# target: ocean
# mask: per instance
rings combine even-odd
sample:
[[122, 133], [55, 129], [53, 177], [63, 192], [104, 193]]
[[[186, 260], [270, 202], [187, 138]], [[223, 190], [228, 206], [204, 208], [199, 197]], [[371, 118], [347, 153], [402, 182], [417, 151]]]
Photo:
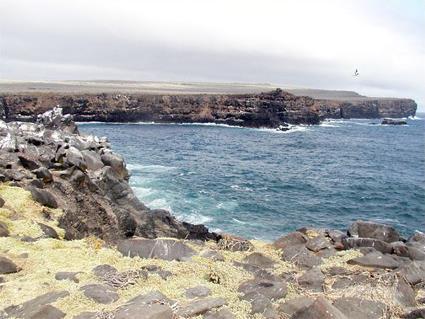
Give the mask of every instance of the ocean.
[[112, 149], [123, 156], [131, 173], [130, 183], [139, 199], [151, 208], [163, 208], [172, 212], [177, 218], [193, 223], [205, 224], [213, 231], [227, 232], [253, 239], [271, 240], [303, 226], [332, 228], [344, 230], [353, 221], [358, 219], [373, 220], [393, 225], [406, 236], [417, 230], [425, 231], [425, 119], [424, 114], [409, 120], [406, 126], [379, 126], [380, 120], [328, 120], [317, 126], [298, 126], [286, 133], [270, 129], [257, 129], [233, 127], [210, 124], [161, 124], [147, 123], [125, 124], [101, 123], [79, 123], [79, 130], [84, 133], [107, 136], [112, 145]]

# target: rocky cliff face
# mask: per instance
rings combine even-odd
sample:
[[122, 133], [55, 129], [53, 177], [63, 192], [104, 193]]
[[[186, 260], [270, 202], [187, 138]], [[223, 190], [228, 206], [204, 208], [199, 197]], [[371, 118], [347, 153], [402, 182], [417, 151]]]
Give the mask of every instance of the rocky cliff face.
[[250, 127], [270, 127], [275, 128], [284, 123], [297, 124], [318, 124], [323, 118], [360, 118], [403, 117], [414, 115], [416, 111], [416, 103], [409, 99], [378, 99], [364, 98], [348, 101], [315, 99], [304, 96], [296, 96], [278, 89], [273, 92], [254, 94], [214, 95], [200, 94], [180, 95], [120, 94], [75, 94], [45, 93], [0, 95], [0, 115], [7, 121], [19, 120], [34, 121], [38, 115], [48, 110], [54, 106], [60, 105], [65, 113], [74, 115], [76, 121], [126, 122], [149, 121], [169, 123], [174, 122], [210, 122]]
[[65, 238], [72, 239], [95, 235], [109, 241], [113, 241], [135, 235], [151, 238], [162, 236], [181, 238], [196, 238], [200, 239], [215, 238], [214, 234], [209, 233], [203, 225], [197, 226], [178, 221], [165, 210], [152, 210], [143, 205], [135, 196], [128, 183], [129, 175], [123, 159], [111, 151], [106, 138], [80, 135], [70, 115], [62, 116], [62, 110], [57, 108], [38, 117], [37, 124], [18, 122], [0, 122], [0, 182], [11, 182], [30, 191], [34, 199], [51, 208], [62, 207], [65, 212], [60, 221], [60, 226], [66, 230]]

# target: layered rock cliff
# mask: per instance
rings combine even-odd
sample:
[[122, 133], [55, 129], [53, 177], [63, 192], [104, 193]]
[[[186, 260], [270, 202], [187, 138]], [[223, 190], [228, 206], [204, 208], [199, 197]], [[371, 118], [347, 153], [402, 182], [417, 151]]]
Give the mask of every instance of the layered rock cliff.
[[416, 103], [409, 99], [372, 99], [368, 98], [352, 101], [315, 99], [307, 96], [296, 96], [278, 89], [273, 92], [253, 94], [233, 94], [223, 95], [217, 94], [163, 95], [141, 94], [72, 94], [50, 93], [18, 94], [8, 94], [0, 95], [0, 114], [6, 121], [19, 120], [34, 121], [37, 115], [46, 111], [53, 106], [60, 105], [66, 113], [72, 114], [77, 121], [129, 122], [148, 121], [169, 123], [174, 122], [210, 122], [250, 127], [277, 127], [283, 123], [298, 124], [318, 124], [323, 118], [367, 118], [390, 117], [403, 117], [414, 115], [416, 111]]
[[80, 135], [70, 115], [63, 116], [60, 107], [40, 115], [36, 123], [12, 122], [6, 123], [0, 120], [0, 182], [8, 182], [28, 190], [37, 201], [53, 209], [59, 207], [64, 208], [64, 214], [60, 220], [60, 226], [66, 230], [65, 238], [72, 239], [94, 235], [111, 242], [136, 235], [151, 238], [162, 236], [181, 238], [195, 238], [199, 239], [216, 238], [203, 225], [197, 226], [178, 221], [165, 210], [150, 210], [136, 198], [128, 183], [129, 175], [122, 157], [112, 152], [106, 138]]

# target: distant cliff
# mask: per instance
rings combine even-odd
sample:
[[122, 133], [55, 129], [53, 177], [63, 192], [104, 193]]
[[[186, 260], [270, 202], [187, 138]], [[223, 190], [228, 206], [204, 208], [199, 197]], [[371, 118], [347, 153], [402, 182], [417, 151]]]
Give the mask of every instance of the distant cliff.
[[409, 99], [375, 99], [367, 98], [350, 101], [316, 99], [305, 96], [297, 96], [278, 89], [267, 93], [239, 94], [140, 94], [134, 93], [128, 94], [106, 93], [100, 94], [50, 93], [6, 94], [0, 95], [0, 116], [7, 121], [17, 120], [34, 121], [38, 115], [48, 110], [54, 106], [60, 105], [66, 113], [73, 114], [77, 121], [127, 122], [150, 121], [167, 123], [200, 122], [209, 122], [250, 127], [277, 127], [283, 123], [298, 124], [317, 124], [324, 118], [367, 118], [390, 117], [403, 117], [414, 115], [416, 111], [416, 103]]

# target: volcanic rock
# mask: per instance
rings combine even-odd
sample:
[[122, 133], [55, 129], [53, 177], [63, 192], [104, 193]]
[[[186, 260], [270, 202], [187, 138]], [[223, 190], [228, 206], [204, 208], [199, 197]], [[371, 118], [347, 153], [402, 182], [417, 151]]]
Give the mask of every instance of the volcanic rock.
[[348, 232], [351, 236], [365, 238], [372, 238], [384, 241], [388, 243], [394, 242], [400, 240], [400, 236], [398, 232], [391, 226], [383, 224], [373, 222], [369, 221], [360, 221], [360, 220], [353, 223], [349, 228]]

